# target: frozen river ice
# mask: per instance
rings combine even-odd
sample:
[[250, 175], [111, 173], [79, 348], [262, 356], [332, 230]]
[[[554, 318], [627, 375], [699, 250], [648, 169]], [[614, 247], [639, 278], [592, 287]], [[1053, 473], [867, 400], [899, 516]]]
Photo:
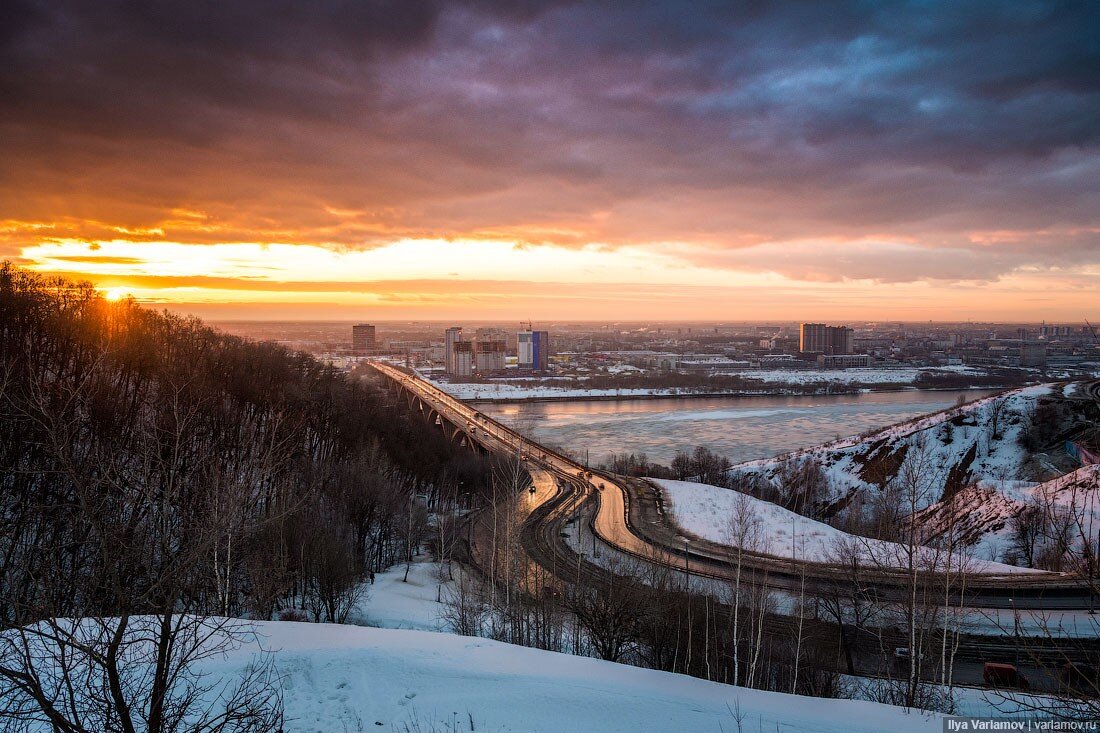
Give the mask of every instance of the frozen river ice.
[[574, 401], [484, 404], [478, 406], [484, 413], [517, 428], [542, 443], [567, 450], [583, 460], [587, 447], [591, 463], [599, 463], [615, 452], [647, 453], [649, 460], [668, 464], [678, 450], [690, 450], [702, 444], [736, 462], [766, 457], [896, 423], [953, 405], [961, 394], [969, 401], [989, 393], [984, 391], [905, 391], [822, 396], [681, 398], [604, 401]]

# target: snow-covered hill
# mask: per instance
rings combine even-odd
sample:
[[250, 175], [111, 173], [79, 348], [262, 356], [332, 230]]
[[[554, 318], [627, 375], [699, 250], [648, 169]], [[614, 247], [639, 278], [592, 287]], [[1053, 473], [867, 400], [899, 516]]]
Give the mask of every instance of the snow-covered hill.
[[[1082, 537], [1095, 538], [1100, 530], [1100, 464], [1083, 467], [1064, 476], [1041, 483], [1021, 481], [983, 481], [959, 491], [948, 500], [931, 505], [916, 516], [916, 522], [932, 536], [943, 532], [952, 527], [958, 537], [975, 548], [977, 557], [1004, 559], [1023, 565], [1035, 564], [1056, 540], [1059, 523], [1071, 543]], [[1031, 512], [1032, 539], [1027, 539], [1026, 523], [1018, 520]]]
[[[1025, 414], [1034, 408], [1039, 399], [1050, 396], [1052, 388], [1048, 385], [1029, 387], [990, 397], [871, 433], [842, 439], [782, 456], [745, 463], [734, 467], [733, 474], [759, 476], [775, 481], [789, 461], [812, 460], [824, 469], [829, 481], [826, 499], [834, 502], [859, 492], [876, 489], [895, 475], [909, 454], [919, 447], [930, 453], [926, 464], [937, 473], [939, 495], [928, 497], [927, 503], [940, 499], [949, 481], [965, 483], [963, 475], [975, 480], [1015, 478], [1021, 474], [1028, 457], [1018, 441]], [[1000, 422], [997, 439], [991, 437], [994, 419]]]
[[[802, 697], [733, 687], [689, 677], [506, 644], [485, 639], [430, 632], [287, 622], [257, 623], [264, 647], [273, 650], [283, 684], [289, 732], [473, 730], [480, 731], [701, 731], [738, 730], [735, 714], [739, 709], [745, 729], [795, 733], [940, 731], [942, 718], [875, 703]], [[246, 647], [205, 670], [229, 678], [246, 665], [255, 649]]]
[[[1073, 497], [1091, 502], [1100, 488], [1100, 478], [1095, 471], [1082, 471], [1060, 480], [1075, 464], [1060, 448], [1061, 438], [1096, 424], [1096, 404], [1079, 398], [1074, 385], [1039, 385], [1006, 392], [875, 432], [847, 438], [782, 456], [740, 464], [731, 470], [731, 479], [757, 494], [822, 518], [846, 513], [864, 516], [886, 508], [901, 515], [912, 513], [930, 539], [952, 530], [975, 547], [979, 558], [1003, 560], [1009, 548], [1006, 540], [1014, 518], [1027, 506], [1056, 505], [1066, 510]], [[1042, 434], [1036, 450], [1035, 441], [1028, 438]]]

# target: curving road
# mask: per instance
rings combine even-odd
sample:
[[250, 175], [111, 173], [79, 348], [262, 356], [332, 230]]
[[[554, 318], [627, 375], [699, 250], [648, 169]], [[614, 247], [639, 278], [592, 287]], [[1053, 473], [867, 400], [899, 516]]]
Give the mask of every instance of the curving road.
[[[490, 452], [518, 457], [535, 479], [536, 493], [528, 497], [530, 516], [525, 523], [524, 545], [535, 561], [550, 561], [556, 569], [575, 555], [558, 536], [563, 522], [589, 502], [597, 507], [591, 524], [593, 533], [613, 549], [648, 562], [663, 564], [699, 576], [731, 581], [737, 571], [730, 547], [683, 536], [665, 517], [661, 509], [659, 489], [644, 481], [589, 469], [486, 416], [422, 378], [386, 363], [374, 361], [367, 364], [411, 393], [442, 418]], [[1079, 579], [1065, 575], [1016, 575], [982, 574], [971, 577], [965, 599], [966, 606], [981, 608], [1089, 609], [1092, 600]], [[799, 561], [746, 551], [741, 556], [741, 580], [783, 590], [795, 590], [804, 582], [823, 590], [850, 582], [847, 569], [836, 565]], [[905, 579], [904, 571], [878, 569], [863, 571], [863, 579], [882, 598], [900, 596]]]

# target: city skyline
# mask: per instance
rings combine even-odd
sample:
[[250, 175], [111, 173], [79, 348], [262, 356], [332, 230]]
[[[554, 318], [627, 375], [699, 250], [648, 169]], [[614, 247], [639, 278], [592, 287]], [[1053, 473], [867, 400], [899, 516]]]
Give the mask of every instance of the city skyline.
[[606, 3], [384, 3], [216, 7], [158, 2], [145, 11], [125, 4], [14, 4], [5, 10], [0, 69], [0, 258], [40, 271], [91, 280], [106, 292], [213, 319], [608, 319], [723, 320], [1080, 321], [1100, 317], [1100, 86], [1095, 38], [1100, 11], [1091, 3], [918, 4], [805, 6], [701, 4], [687, 12], [674, 3], [650, 2], [632, 10]]

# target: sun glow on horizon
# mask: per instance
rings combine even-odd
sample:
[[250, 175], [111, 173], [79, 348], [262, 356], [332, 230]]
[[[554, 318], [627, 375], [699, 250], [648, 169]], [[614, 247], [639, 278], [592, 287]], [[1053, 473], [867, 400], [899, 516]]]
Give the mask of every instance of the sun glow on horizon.
[[125, 288], [119, 287], [112, 287], [101, 291], [103, 298], [110, 302], [117, 302], [124, 299], [130, 295], [129, 291]]
[[552, 245], [521, 245], [513, 241], [480, 240], [403, 239], [380, 247], [352, 250], [308, 244], [269, 243], [188, 244], [173, 242], [100, 241], [62, 240], [44, 242], [23, 248], [21, 253], [30, 268], [43, 272], [79, 272], [91, 276], [123, 278], [175, 278], [225, 287], [225, 280], [232, 280], [248, 291], [263, 283], [351, 284], [359, 282], [437, 280], [558, 282], [580, 284], [625, 283], [719, 285], [760, 283], [760, 275], [698, 267], [672, 254], [641, 246], [606, 247], [598, 245], [571, 248]]
[[[235, 309], [256, 316], [276, 312], [321, 319], [339, 313], [353, 318], [372, 311], [376, 318], [493, 318], [520, 313], [528, 317], [594, 320], [625, 317], [653, 319], [881, 318], [898, 320], [1027, 318], [1052, 319], [1078, 318], [1095, 307], [1088, 270], [1071, 273], [1022, 268], [993, 280], [913, 279], [888, 283], [890, 297], [884, 302], [884, 284], [871, 278], [860, 264], [877, 256], [917, 262], [929, 252], [918, 244], [862, 239], [840, 241], [800, 240], [725, 250], [671, 243], [613, 246], [522, 245], [511, 240], [405, 239], [368, 249], [288, 243], [201, 244], [161, 241], [46, 239], [21, 248], [22, 264], [32, 270], [91, 281], [109, 302], [128, 298], [159, 307], [223, 317]], [[845, 277], [832, 276], [818, 249], [826, 246], [832, 258], [846, 258]]]

